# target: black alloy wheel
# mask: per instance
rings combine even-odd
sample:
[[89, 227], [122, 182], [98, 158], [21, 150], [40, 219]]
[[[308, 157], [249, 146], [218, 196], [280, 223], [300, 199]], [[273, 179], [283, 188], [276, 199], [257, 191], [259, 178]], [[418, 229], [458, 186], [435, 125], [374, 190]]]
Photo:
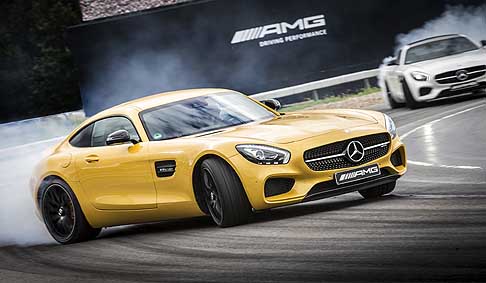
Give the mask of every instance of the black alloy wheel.
[[223, 211], [220, 197], [217, 190], [213, 175], [208, 168], [204, 168], [202, 174], [203, 183], [205, 199], [208, 209], [213, 219], [217, 225], [221, 225], [223, 217]]
[[42, 213], [44, 222], [51, 236], [58, 242], [62, 244], [70, 244], [93, 239], [97, 237], [101, 231], [101, 228], [94, 228], [88, 223], [75, 194], [67, 183], [58, 178], [51, 178], [50, 180], [43, 182], [39, 190], [39, 194], [40, 198], [39, 207]]
[[221, 159], [217, 158], [208, 158], [201, 163], [199, 178], [199, 186], [201, 194], [204, 198], [207, 210], [216, 224], [221, 227], [228, 227], [246, 223], [251, 215], [251, 206], [244, 189], [238, 176], [231, 166]]
[[52, 184], [45, 191], [42, 202], [43, 208], [42, 207], [45, 222], [51, 232], [55, 233], [60, 238], [69, 238], [73, 232], [76, 215], [72, 199], [64, 188], [58, 184]]

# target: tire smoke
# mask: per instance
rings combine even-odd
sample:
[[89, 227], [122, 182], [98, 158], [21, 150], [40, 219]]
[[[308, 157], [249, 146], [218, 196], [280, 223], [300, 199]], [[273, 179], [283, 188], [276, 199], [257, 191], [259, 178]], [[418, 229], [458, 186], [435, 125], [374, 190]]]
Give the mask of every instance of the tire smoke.
[[84, 114], [80, 112], [73, 112], [64, 114], [4, 124], [0, 124], [0, 136], [4, 137], [0, 150], [0, 246], [9, 245], [30, 245], [50, 243], [54, 243], [43, 224], [35, 214], [35, 207], [29, 183], [34, 166], [48, 153], [50, 148], [60, 141], [60, 136], [64, 136], [75, 128], [84, 118]]
[[465, 6], [461, 5], [457, 6], [447, 6], [445, 11], [441, 16], [426, 23], [421, 27], [404, 34], [399, 34], [396, 39], [397, 46], [396, 51], [408, 43], [429, 37], [448, 34], [462, 34], [467, 36], [479, 43], [480, 40], [486, 39], [486, 4], [477, 7], [473, 6]]

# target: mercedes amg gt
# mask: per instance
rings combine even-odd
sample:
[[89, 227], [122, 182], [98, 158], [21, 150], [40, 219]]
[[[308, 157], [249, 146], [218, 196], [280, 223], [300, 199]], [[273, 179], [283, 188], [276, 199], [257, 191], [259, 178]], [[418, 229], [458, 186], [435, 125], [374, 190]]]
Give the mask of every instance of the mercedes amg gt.
[[406, 172], [406, 156], [405, 147], [398, 137], [394, 123], [390, 117], [378, 112], [359, 110], [333, 110], [289, 113], [279, 113], [279, 102], [272, 100], [260, 102], [237, 92], [223, 89], [196, 89], [159, 94], [128, 102], [104, 111], [88, 119], [51, 150], [47, 157], [37, 165], [31, 181], [32, 192], [39, 216], [54, 239], [63, 244], [67, 244], [96, 238], [103, 227], [209, 215], [219, 227], [227, 227], [245, 223], [253, 212], [358, 191], [365, 198], [375, 198], [391, 192], [395, 188], [396, 180]]
[[384, 69], [384, 91], [392, 108], [400, 107], [404, 105], [413, 109], [423, 106], [426, 101], [473, 93], [483, 93], [486, 89], [486, 41], [481, 41], [479, 45], [464, 35], [453, 34], [429, 38], [408, 44], [400, 49], [397, 57], [389, 61]]

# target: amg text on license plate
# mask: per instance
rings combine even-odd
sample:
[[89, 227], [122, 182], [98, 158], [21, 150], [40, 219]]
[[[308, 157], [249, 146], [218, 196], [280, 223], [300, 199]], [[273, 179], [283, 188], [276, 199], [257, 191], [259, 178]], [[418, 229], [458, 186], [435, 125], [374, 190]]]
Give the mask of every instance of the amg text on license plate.
[[363, 167], [347, 171], [346, 171], [335, 173], [335, 178], [336, 182], [338, 185], [352, 182], [380, 175], [381, 174], [379, 166], [376, 164], [375, 164]]

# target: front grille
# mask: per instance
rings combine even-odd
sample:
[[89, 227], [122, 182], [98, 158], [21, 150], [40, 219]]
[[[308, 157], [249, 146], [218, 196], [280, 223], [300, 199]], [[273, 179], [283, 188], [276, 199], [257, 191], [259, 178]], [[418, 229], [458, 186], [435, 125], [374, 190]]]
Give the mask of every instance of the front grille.
[[[447, 84], [465, 82], [474, 79], [478, 78], [486, 74], [486, 65], [479, 65], [481, 66], [476, 66], [468, 68], [460, 69], [455, 70], [446, 72], [435, 76], [435, 80], [440, 84]], [[463, 80], [459, 80], [457, 77], [457, 72], [462, 71], [464, 70], [467, 74], [467, 78]]]
[[366, 136], [358, 137], [350, 139], [329, 144], [308, 150], [304, 152], [304, 160], [306, 161], [335, 155], [339, 155], [345, 152], [348, 145], [351, 141], [358, 141], [362, 144], [364, 148], [370, 147], [388, 142], [388, 143], [383, 146], [373, 148], [365, 150], [365, 154], [362, 160], [356, 163], [351, 161], [345, 156], [338, 156], [326, 159], [308, 162], [306, 162], [307, 166], [312, 170], [317, 171], [332, 170], [356, 166], [375, 160], [387, 154], [390, 144], [390, 137], [388, 133], [381, 133]]
[[475, 92], [484, 91], [486, 88], [486, 82], [481, 82], [477, 85], [460, 89], [447, 89], [441, 92], [440, 92], [438, 97], [442, 98], [443, 97], [451, 97], [457, 95], [461, 95], [467, 93], [471, 93]]

